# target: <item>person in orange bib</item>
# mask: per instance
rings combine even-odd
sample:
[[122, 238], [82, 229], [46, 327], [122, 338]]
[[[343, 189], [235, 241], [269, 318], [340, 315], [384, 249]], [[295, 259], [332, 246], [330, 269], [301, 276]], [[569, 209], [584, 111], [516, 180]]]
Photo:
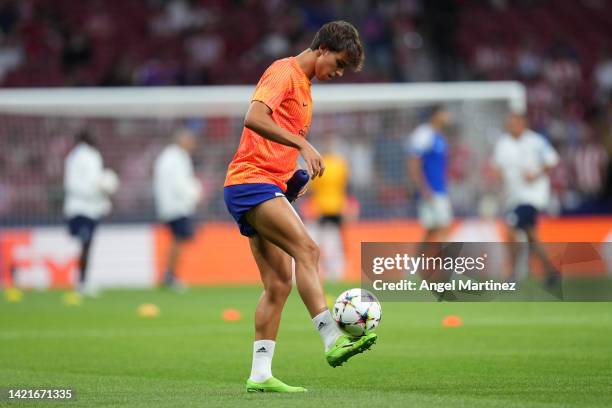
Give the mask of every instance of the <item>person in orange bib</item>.
[[374, 332], [354, 340], [342, 333], [329, 312], [318, 272], [319, 249], [286, 197], [287, 184], [296, 170], [299, 155], [303, 157], [310, 179], [322, 176], [325, 168], [321, 155], [306, 139], [312, 118], [311, 78], [325, 81], [342, 76], [347, 66], [358, 72], [363, 63], [364, 55], [358, 32], [351, 24], [343, 21], [326, 23], [316, 34], [310, 47], [296, 56], [277, 60], [266, 70], [257, 85], [244, 121], [244, 127], [237, 151], [229, 166], [224, 186], [224, 197], [227, 208], [239, 226], [240, 232], [249, 238], [250, 247], [259, 270], [264, 289], [255, 312], [255, 337], [251, 375], [246, 384], [247, 392], [304, 392], [306, 388], [290, 386], [272, 376], [271, 366], [282, 310], [292, 287], [292, 257], [295, 262], [295, 279], [299, 293], [323, 341], [327, 362], [333, 367], [341, 365], [351, 357], [370, 348], [377, 340]]

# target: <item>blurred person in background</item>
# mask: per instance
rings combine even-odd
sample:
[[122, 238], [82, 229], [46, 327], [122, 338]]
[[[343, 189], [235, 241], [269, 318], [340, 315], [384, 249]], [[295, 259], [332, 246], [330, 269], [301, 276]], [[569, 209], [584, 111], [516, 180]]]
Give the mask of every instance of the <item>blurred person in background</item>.
[[[447, 187], [448, 180], [447, 173], [449, 153], [449, 146], [445, 132], [449, 126], [451, 118], [450, 113], [445, 105], [433, 105], [427, 111], [427, 121], [419, 125], [412, 133], [406, 142], [405, 151], [408, 155], [408, 173], [416, 190], [418, 204], [417, 209], [419, 221], [425, 231], [422, 239], [417, 249], [417, 253], [422, 253], [428, 256], [439, 256], [441, 248], [439, 243], [447, 241], [453, 219], [453, 213]], [[425, 268], [421, 268], [419, 274], [422, 279], [433, 282], [448, 282], [451, 275], [443, 271]], [[455, 295], [448, 291], [438, 292], [433, 290], [432, 294], [440, 301], [444, 299], [453, 300]]]
[[177, 289], [184, 289], [184, 284], [177, 279], [176, 272], [183, 244], [194, 237], [194, 225], [193, 216], [202, 195], [201, 184], [194, 174], [194, 168], [191, 156], [196, 146], [196, 138], [192, 131], [185, 129], [180, 129], [175, 132], [174, 142], [167, 146], [155, 160], [154, 167], [153, 185], [158, 219], [167, 225], [172, 234], [172, 241], [169, 249], [166, 268], [162, 283], [165, 287]]
[[442, 105], [435, 105], [430, 108], [427, 122], [420, 125], [414, 130], [407, 141], [405, 149], [409, 156], [408, 163], [408, 172], [415, 186], [419, 201], [418, 210], [419, 221], [425, 230], [422, 242], [446, 241], [453, 218], [453, 214], [447, 187], [447, 175], [448, 145], [444, 130], [449, 124], [451, 117], [446, 107]]
[[[557, 283], [559, 275], [542, 248], [536, 229], [539, 212], [546, 208], [550, 200], [550, 181], [549, 174], [559, 161], [559, 155], [543, 136], [529, 129], [524, 114], [512, 113], [507, 116], [506, 124], [507, 132], [498, 141], [494, 149], [493, 164], [498, 176], [502, 180], [505, 192], [505, 200], [507, 212], [506, 221], [508, 226], [507, 239], [511, 243], [520, 241], [520, 233], [524, 234], [532, 249], [544, 265], [547, 276], [547, 285], [553, 285]], [[513, 268], [510, 278], [511, 282], [516, 279], [516, 262], [519, 248], [515, 245], [511, 245], [511, 264]]]
[[311, 185], [312, 197], [312, 202], [315, 211], [319, 216], [316, 238], [321, 248], [321, 258], [322, 268], [326, 278], [331, 281], [338, 281], [342, 278], [345, 264], [344, 245], [342, 233], [343, 218], [347, 205], [347, 197], [349, 173], [349, 168], [346, 159], [337, 151], [335, 134], [329, 134], [324, 146], [322, 157], [326, 167], [323, 176], [313, 180]]
[[96, 227], [101, 218], [110, 213], [112, 206], [110, 198], [117, 190], [119, 186], [119, 180], [114, 171], [104, 168], [102, 156], [96, 146], [95, 140], [88, 131], [83, 130], [76, 137], [76, 144], [65, 159], [64, 184], [65, 193], [64, 214], [68, 222], [69, 234], [80, 241], [79, 272], [79, 278], [77, 288], [78, 294], [86, 296], [97, 296], [97, 287], [87, 277], [88, 262], [91, 245]]

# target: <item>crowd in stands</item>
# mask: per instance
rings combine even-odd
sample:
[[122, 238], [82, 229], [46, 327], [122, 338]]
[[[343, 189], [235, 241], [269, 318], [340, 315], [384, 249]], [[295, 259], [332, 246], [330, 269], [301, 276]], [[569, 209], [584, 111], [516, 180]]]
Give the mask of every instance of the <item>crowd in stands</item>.
[[[528, 113], [532, 127], [546, 136], [560, 152], [562, 159], [552, 178], [560, 212], [604, 212], [612, 209], [612, 160], [612, 10], [606, 0], [523, 0], [519, 1], [499, 0], [396, 0], [392, 1], [177, 0], [82, 1], [64, 0], [0, 0], [0, 87], [123, 86], [253, 84], [272, 60], [307, 49], [314, 32], [326, 21], [341, 18], [353, 22], [359, 29], [366, 48], [366, 64], [363, 73], [346, 75], [342, 82], [389, 82], [519, 80], [527, 87]], [[11, 126], [2, 124], [0, 130], [0, 196], [11, 189], [8, 174], [22, 172], [24, 168], [13, 168], [11, 163], [26, 163], [33, 168], [26, 184], [37, 185], [38, 171], [46, 172], [45, 155], [36, 160], [9, 134]], [[467, 141], [453, 149], [454, 163], [460, 163], [462, 155], [470, 155]], [[0, 200], [0, 214], [10, 214], [11, 202], [6, 194]], [[464, 176], [459, 165], [451, 168], [451, 180], [459, 183]], [[48, 149], [64, 152], [66, 146], [55, 144]], [[383, 197], [402, 194], [391, 189]], [[375, 160], [377, 146], [370, 146]], [[163, 142], [151, 143], [150, 151]]]

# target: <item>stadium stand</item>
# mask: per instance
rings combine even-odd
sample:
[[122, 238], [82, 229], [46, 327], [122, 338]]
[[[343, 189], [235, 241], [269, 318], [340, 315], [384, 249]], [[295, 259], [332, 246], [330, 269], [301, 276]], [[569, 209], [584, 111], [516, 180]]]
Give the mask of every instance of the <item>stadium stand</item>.
[[[365, 72], [359, 76], [347, 75], [346, 82], [427, 81], [452, 80], [519, 80], [527, 86], [529, 115], [533, 127], [548, 137], [563, 157], [560, 166], [554, 171], [553, 184], [559, 213], [609, 213], [612, 208], [612, 162], [612, 55], [608, 39], [612, 37], [612, 9], [602, 0], [576, 0], [557, 2], [545, 0], [505, 1], [449, 0], [434, 2], [411, 0], [380, 2], [360, 1], [348, 3], [315, 1], [144, 0], [121, 2], [54, 0], [1, 0], [0, 5], [0, 85], [4, 87], [207, 85], [211, 84], [253, 84], [270, 61], [306, 48], [314, 30], [323, 22], [341, 16], [356, 23], [366, 44], [368, 57]], [[79, 126], [57, 126], [58, 138], [30, 140], [44, 128], [46, 133], [54, 124], [37, 117], [28, 121], [6, 116], [1, 127], [6, 136], [0, 139], [0, 220], [19, 220], [19, 214], [37, 214], [41, 221], [49, 220], [61, 205], [61, 161], [70, 147], [71, 132]], [[143, 124], [132, 128], [142, 136], [127, 135], [110, 122], [100, 119], [93, 124], [97, 133], [105, 139], [107, 164], [120, 171], [125, 186], [117, 198], [117, 209], [135, 208], [151, 199], [150, 192], [138, 180], [148, 174], [153, 158], [167, 139], [169, 130]], [[456, 144], [451, 153], [451, 181], [462, 182], [461, 162], [471, 154], [469, 144]], [[222, 118], [200, 125], [205, 138], [218, 139], [230, 132], [240, 132]], [[380, 163], [391, 142], [373, 138], [372, 172], [382, 169], [388, 177], [390, 162]], [[200, 170], [205, 188], [214, 189], [223, 167], [209, 168]], [[403, 206], [401, 187], [389, 187], [377, 197], [383, 203], [395, 199]], [[150, 214], [124, 213], [127, 220], [150, 219]], [[120, 142], [125, 154], [119, 157], [111, 147]], [[201, 150], [198, 157], [204, 164], [212, 153]], [[222, 208], [211, 209], [213, 216], [224, 213]], [[368, 216], [367, 206], [361, 215]]]

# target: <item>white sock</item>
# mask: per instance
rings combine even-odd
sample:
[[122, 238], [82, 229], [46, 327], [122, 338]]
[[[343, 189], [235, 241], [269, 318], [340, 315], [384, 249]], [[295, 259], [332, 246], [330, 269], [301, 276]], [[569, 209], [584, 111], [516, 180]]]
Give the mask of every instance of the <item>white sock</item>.
[[251, 381], [259, 382], [263, 382], [272, 377], [271, 367], [275, 346], [275, 341], [271, 340], [258, 340], [254, 342], [253, 353], [252, 368], [250, 378]]
[[318, 330], [324, 344], [326, 351], [330, 349], [334, 344], [337, 339], [341, 334], [341, 332], [336, 323], [332, 318], [331, 313], [327, 309], [316, 316], [312, 320], [316, 329]]

